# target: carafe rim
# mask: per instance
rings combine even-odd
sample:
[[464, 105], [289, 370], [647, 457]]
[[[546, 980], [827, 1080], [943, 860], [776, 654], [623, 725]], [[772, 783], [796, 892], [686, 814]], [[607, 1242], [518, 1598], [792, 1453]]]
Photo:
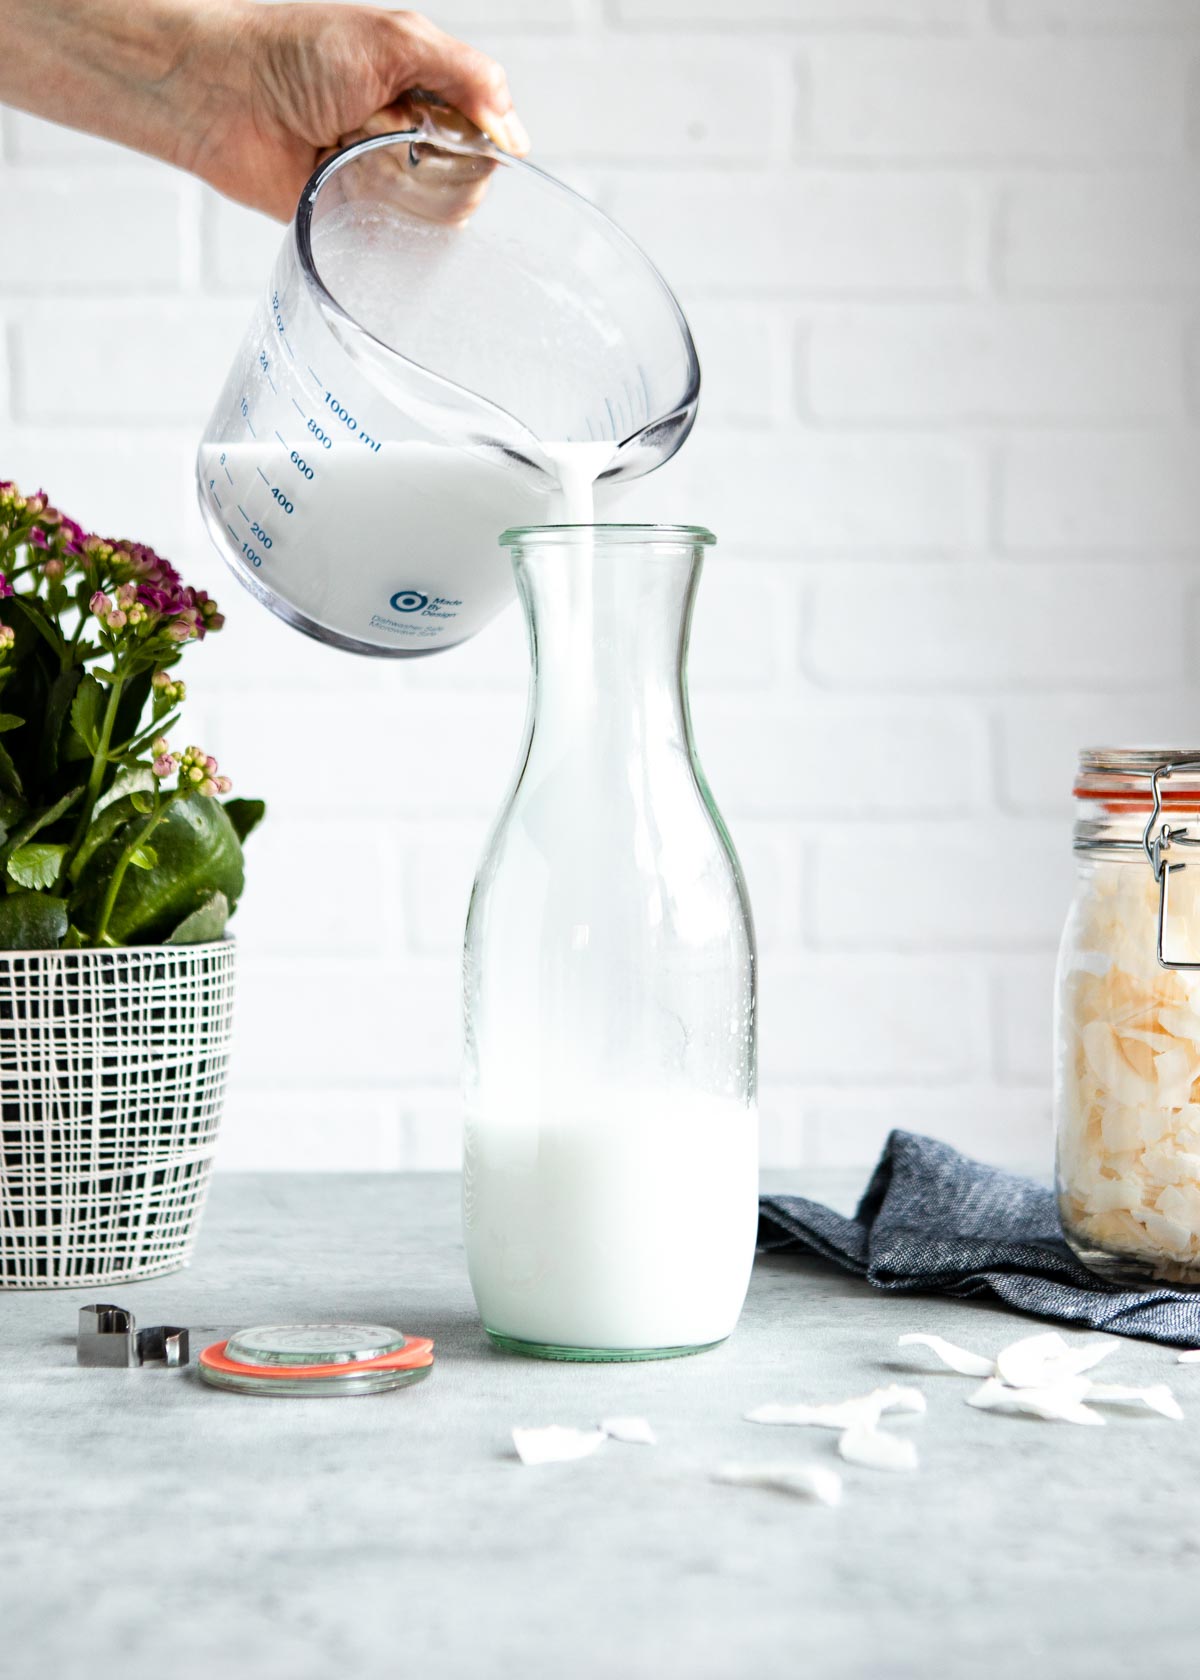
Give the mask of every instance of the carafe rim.
[[666, 523], [662, 524], [613, 522], [592, 524], [551, 524], [509, 528], [500, 535], [498, 542], [501, 547], [525, 546], [538, 542], [558, 544], [574, 541], [591, 541], [597, 538], [615, 542], [671, 542], [692, 547], [714, 545], [717, 541], [715, 534], [706, 527]]

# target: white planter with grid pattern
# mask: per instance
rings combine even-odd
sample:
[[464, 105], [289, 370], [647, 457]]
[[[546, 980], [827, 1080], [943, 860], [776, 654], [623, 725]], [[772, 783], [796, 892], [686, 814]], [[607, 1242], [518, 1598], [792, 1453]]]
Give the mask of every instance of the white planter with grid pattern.
[[231, 1038], [235, 959], [232, 939], [190, 945], [47, 952], [0, 951], [0, 1288], [50, 1288], [146, 1278], [180, 1268], [192, 1252], [206, 1196], [223, 1103]]

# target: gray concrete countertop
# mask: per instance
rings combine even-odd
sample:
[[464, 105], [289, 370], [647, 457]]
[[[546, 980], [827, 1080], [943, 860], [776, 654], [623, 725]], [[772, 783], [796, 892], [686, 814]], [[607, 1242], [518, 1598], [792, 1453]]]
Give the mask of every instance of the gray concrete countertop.
[[[1193, 1658], [1200, 1572], [1200, 1369], [1151, 1344], [1123, 1342], [1102, 1373], [1109, 1380], [1172, 1382], [1188, 1421], [1112, 1410], [1103, 1430], [982, 1414], [963, 1403], [973, 1385], [895, 1347], [904, 1330], [932, 1330], [987, 1352], [1038, 1326], [991, 1306], [878, 1295], [820, 1263], [760, 1257], [742, 1327], [722, 1349], [662, 1364], [587, 1366], [526, 1361], [491, 1350], [475, 1318], [458, 1234], [457, 1181], [448, 1175], [220, 1177], [191, 1270], [137, 1286], [0, 1296], [0, 1672], [9, 1680], [208, 1677], [375, 1680], [412, 1671], [439, 1680], [610, 1680], [913, 1680], [1008, 1675], [1069, 1680], [1160, 1670]], [[388, 1322], [436, 1337], [437, 1365], [429, 1381], [379, 1397], [268, 1401], [206, 1389], [192, 1370], [82, 1371], [73, 1362], [75, 1308], [96, 1297], [130, 1305], [141, 1322], [199, 1325], [192, 1347], [251, 1322], [339, 1318]], [[836, 1511], [710, 1480], [723, 1460], [813, 1459], [839, 1466], [832, 1432], [752, 1426], [741, 1414], [764, 1400], [842, 1399], [894, 1379], [916, 1383], [928, 1397], [928, 1416], [910, 1421], [923, 1461], [913, 1477], [844, 1466], [845, 1498]], [[579, 1463], [525, 1468], [513, 1456], [512, 1424], [590, 1424], [616, 1412], [647, 1415], [661, 1435], [657, 1449], [612, 1444]], [[847, 1184], [812, 1173], [789, 1175], [790, 1187], [844, 1202]]]

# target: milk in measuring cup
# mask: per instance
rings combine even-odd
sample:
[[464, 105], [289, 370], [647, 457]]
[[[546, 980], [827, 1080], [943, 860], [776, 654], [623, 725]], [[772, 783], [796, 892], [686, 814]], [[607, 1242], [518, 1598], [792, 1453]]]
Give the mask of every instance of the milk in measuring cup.
[[448, 442], [441, 432], [451, 426], [438, 389], [423, 407], [420, 390], [402, 413], [349, 362], [336, 362], [336, 385], [292, 343], [292, 303], [275, 288], [252, 354], [235, 364], [198, 457], [199, 500], [211, 532], [251, 591], [286, 619], [324, 640], [360, 651], [419, 654], [454, 645], [476, 633], [512, 599], [511, 567], [496, 543], [500, 531], [515, 524], [592, 523], [598, 506], [611, 507], [616, 491], [594, 486], [617, 452], [613, 442], [529, 441], [538, 464], [489, 442]]

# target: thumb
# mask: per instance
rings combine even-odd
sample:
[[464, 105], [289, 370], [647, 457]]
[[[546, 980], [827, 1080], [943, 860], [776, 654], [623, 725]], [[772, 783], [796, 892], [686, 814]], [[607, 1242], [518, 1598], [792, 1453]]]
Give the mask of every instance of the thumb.
[[391, 13], [397, 29], [396, 82], [392, 97], [418, 86], [438, 95], [474, 122], [503, 150], [522, 157], [530, 150], [529, 136], [515, 112], [504, 69], [489, 56], [447, 34], [416, 13]]

